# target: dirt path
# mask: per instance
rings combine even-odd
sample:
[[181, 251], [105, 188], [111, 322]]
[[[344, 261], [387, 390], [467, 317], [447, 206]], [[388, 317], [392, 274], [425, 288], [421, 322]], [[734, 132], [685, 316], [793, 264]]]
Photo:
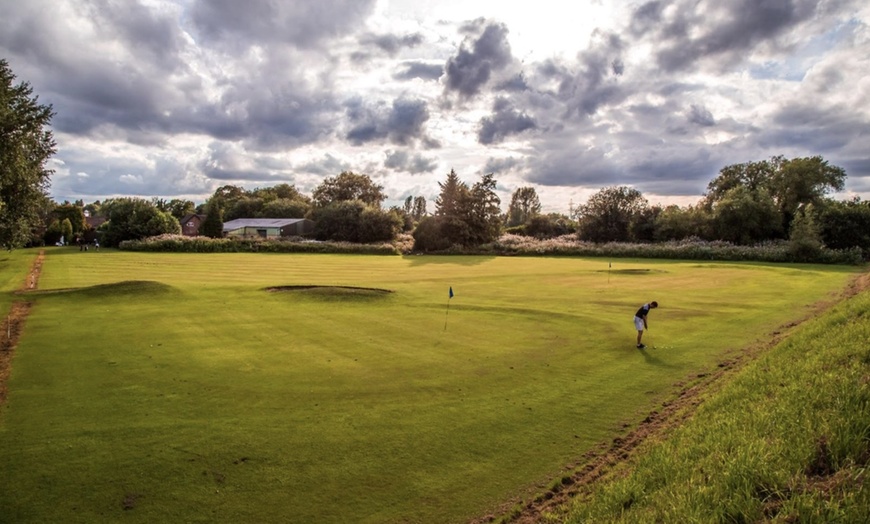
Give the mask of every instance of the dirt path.
[[[544, 514], [560, 514], [576, 496], [592, 492], [597, 482], [617, 465], [629, 459], [633, 451], [647, 439], [661, 437], [690, 418], [702, 400], [702, 395], [725, 376], [740, 369], [757, 356], [785, 339], [793, 328], [829, 309], [844, 299], [870, 289], [870, 273], [863, 273], [853, 278], [839, 295], [813, 305], [804, 317], [786, 324], [771, 333], [767, 339], [756, 343], [732, 355], [719, 363], [715, 371], [691, 376], [676, 385], [678, 392], [673, 399], [662, 403], [661, 407], [652, 411], [634, 430], [607, 443], [601, 443], [598, 448], [587, 453], [579, 459], [577, 464], [568, 465], [560, 483], [548, 491], [539, 494], [531, 501], [511, 501], [498, 508], [496, 513], [473, 520], [471, 524], [479, 524], [496, 521], [524, 524], [542, 522]], [[518, 504], [522, 508], [517, 511]]]
[[[18, 340], [23, 331], [26, 319], [31, 309], [32, 303], [25, 299], [16, 299], [12, 304], [10, 311], [0, 324], [0, 406], [4, 405], [7, 394], [7, 382], [11, 369], [11, 363]], [[23, 284], [15, 293], [20, 296], [23, 292], [37, 289], [40, 274], [45, 255], [44, 251], [40, 251], [33, 263]]]

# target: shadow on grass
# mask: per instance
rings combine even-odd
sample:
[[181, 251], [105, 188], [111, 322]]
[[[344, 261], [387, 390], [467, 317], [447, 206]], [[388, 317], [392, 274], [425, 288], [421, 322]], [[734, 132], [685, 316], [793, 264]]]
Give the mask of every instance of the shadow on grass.
[[73, 296], [91, 298], [106, 298], [161, 295], [170, 293], [174, 291], [173, 287], [163, 283], [152, 281], [143, 281], [131, 280], [84, 287], [41, 290], [40, 289], [23, 291], [15, 294], [23, 294], [31, 296], [61, 296], [66, 297]]
[[483, 255], [436, 255], [403, 255], [403, 259], [409, 261], [412, 266], [417, 266], [439, 264], [445, 265], [450, 264], [464, 266], [473, 266], [482, 264], [495, 259], [495, 256]]
[[651, 349], [648, 347], [645, 349], [638, 349], [637, 351], [641, 353], [646, 363], [652, 365], [659, 367], [669, 368], [673, 368], [677, 366], [675, 366], [666, 362], [654, 354], [661, 350], [655, 349]]

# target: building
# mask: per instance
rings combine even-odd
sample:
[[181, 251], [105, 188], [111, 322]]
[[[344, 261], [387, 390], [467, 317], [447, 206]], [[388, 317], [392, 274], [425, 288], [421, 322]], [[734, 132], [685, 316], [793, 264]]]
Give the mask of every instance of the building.
[[276, 238], [308, 235], [313, 232], [314, 222], [308, 219], [236, 219], [223, 223], [223, 233], [225, 237], [258, 238]]
[[201, 214], [187, 214], [180, 220], [182, 235], [189, 236], [195, 236], [199, 235], [199, 229], [206, 216]]

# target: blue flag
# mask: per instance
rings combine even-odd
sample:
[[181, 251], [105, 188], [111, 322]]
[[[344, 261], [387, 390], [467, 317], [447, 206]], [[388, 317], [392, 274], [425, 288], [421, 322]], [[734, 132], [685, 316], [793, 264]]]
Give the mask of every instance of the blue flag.
[[454, 294], [451, 286], [449, 289], [449, 298], [453, 298]]

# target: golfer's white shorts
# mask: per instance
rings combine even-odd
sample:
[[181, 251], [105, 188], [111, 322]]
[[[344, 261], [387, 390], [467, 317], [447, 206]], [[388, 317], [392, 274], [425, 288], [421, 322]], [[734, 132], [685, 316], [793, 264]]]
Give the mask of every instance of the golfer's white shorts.
[[642, 318], [635, 316], [634, 319], [634, 323], [637, 331], [643, 331], [644, 329], [644, 322]]

